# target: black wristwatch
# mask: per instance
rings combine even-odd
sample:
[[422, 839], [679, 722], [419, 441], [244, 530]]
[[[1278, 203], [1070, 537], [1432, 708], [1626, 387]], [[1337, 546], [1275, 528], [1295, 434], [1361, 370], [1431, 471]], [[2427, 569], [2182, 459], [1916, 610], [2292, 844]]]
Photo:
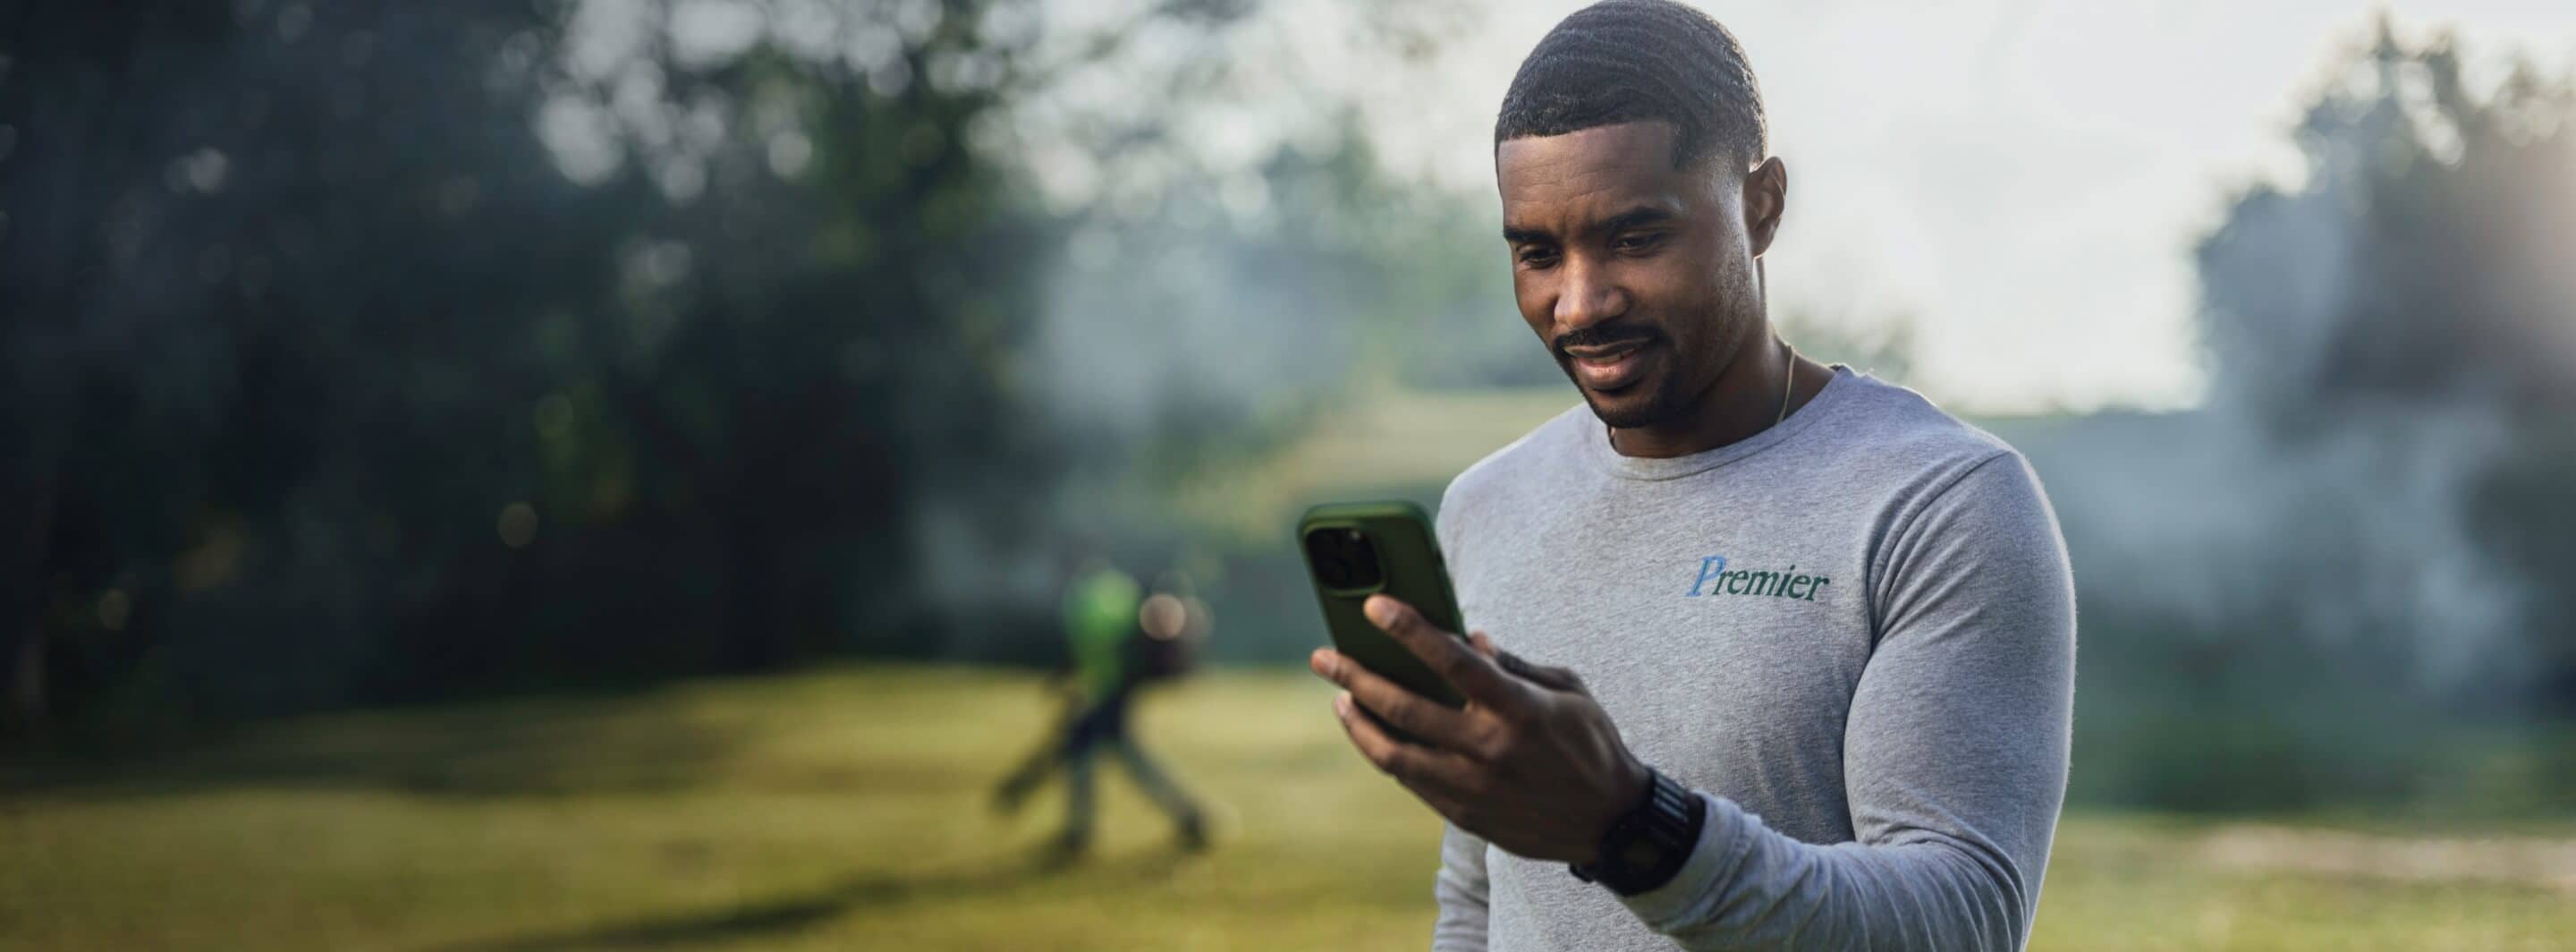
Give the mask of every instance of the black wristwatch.
[[1572, 874], [1585, 882], [1597, 883], [1623, 896], [1634, 896], [1666, 884], [1683, 868], [1700, 836], [1705, 819], [1705, 803], [1684, 786], [1650, 767], [1650, 784], [1642, 802], [1614, 821], [1603, 836], [1595, 863], [1569, 865]]

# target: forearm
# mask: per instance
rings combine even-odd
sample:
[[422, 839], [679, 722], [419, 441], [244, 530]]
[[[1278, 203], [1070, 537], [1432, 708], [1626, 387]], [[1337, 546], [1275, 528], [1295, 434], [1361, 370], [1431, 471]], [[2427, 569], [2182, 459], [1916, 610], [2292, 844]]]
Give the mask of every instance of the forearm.
[[1622, 900], [1643, 922], [1690, 950], [1759, 949], [2017, 950], [2024, 943], [2035, 882], [2027, 882], [2008, 858], [1954, 837], [1923, 830], [1880, 843], [1807, 844], [1780, 834], [1726, 799], [1702, 793], [1710, 809], [1701, 839], [1685, 868], [1663, 887]]

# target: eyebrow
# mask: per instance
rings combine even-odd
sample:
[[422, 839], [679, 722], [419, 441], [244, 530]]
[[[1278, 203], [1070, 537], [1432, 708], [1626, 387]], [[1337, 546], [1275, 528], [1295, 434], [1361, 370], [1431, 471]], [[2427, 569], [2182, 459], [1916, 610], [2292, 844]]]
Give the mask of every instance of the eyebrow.
[[1667, 209], [1650, 206], [1639, 206], [1613, 216], [1598, 225], [1596, 231], [1614, 233], [1645, 225], [1659, 223], [1673, 219], [1675, 215]]
[[[1615, 214], [1586, 229], [1587, 233], [1613, 233], [1646, 225], [1669, 221], [1677, 217], [1670, 210], [1649, 205], [1640, 205]], [[1548, 242], [1556, 239], [1544, 231], [1506, 226], [1502, 233], [1506, 242], [1515, 244]]]

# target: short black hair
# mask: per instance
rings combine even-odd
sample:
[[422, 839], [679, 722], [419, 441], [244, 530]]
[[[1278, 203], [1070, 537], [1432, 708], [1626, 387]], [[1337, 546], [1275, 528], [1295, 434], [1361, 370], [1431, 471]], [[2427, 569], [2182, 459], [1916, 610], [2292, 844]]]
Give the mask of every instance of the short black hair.
[[1538, 43], [1518, 69], [1495, 122], [1495, 146], [1514, 138], [1559, 135], [1596, 127], [1649, 120], [1669, 122], [1676, 130], [1674, 163], [1681, 168], [1721, 155], [1748, 169], [1767, 155], [1767, 123], [1757, 83], [1735, 36], [1708, 14], [1672, 0], [1604, 0], [1567, 16]]

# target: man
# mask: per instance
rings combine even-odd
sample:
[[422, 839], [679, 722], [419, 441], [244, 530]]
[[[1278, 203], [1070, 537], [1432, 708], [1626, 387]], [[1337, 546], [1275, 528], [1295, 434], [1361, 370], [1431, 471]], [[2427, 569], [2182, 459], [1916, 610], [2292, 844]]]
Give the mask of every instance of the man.
[[1179, 639], [1189, 621], [1187, 604], [1168, 592], [1146, 599], [1133, 578], [1104, 562], [1093, 560], [1076, 571], [1065, 592], [1063, 610], [1073, 680], [1065, 713], [1051, 743], [1030, 756], [997, 786], [992, 804], [1000, 811], [1014, 811], [1055, 766], [1061, 763], [1066, 775], [1068, 798], [1065, 827], [1050, 844], [1046, 858], [1051, 864], [1076, 860], [1089, 848], [1095, 811], [1094, 756], [1105, 750], [1119, 762], [1153, 802], [1172, 819], [1181, 848], [1195, 852], [1208, 846], [1204, 813], [1143, 751], [1128, 730], [1129, 709], [1136, 692], [1147, 681], [1176, 675], [1178, 670], [1155, 667], [1160, 658], [1177, 658], [1186, 645], [1162, 645]]
[[[1381, 595], [1368, 606], [1373, 619], [1459, 687], [1470, 703], [1455, 710], [1413, 695], [1327, 649], [1311, 665], [1343, 688], [1333, 705], [1351, 744], [1446, 818], [1435, 949], [2017, 949], [2027, 942], [2068, 767], [2074, 633], [2073, 586], [2053, 514], [2032, 471], [2015, 451], [1901, 387], [1797, 357], [1768, 327], [1762, 260], [1786, 211], [1788, 173], [1767, 151], [1760, 95], [1735, 39], [1708, 16], [1665, 0], [1612, 0], [1568, 16], [1523, 62], [1496, 122], [1496, 167], [1519, 310], [1584, 397], [1577, 406], [1459, 475], [1446, 492], [1437, 525], [1472, 642], [1433, 628], [1409, 607]], [[1365, 712], [1420, 740], [1400, 743]]]

